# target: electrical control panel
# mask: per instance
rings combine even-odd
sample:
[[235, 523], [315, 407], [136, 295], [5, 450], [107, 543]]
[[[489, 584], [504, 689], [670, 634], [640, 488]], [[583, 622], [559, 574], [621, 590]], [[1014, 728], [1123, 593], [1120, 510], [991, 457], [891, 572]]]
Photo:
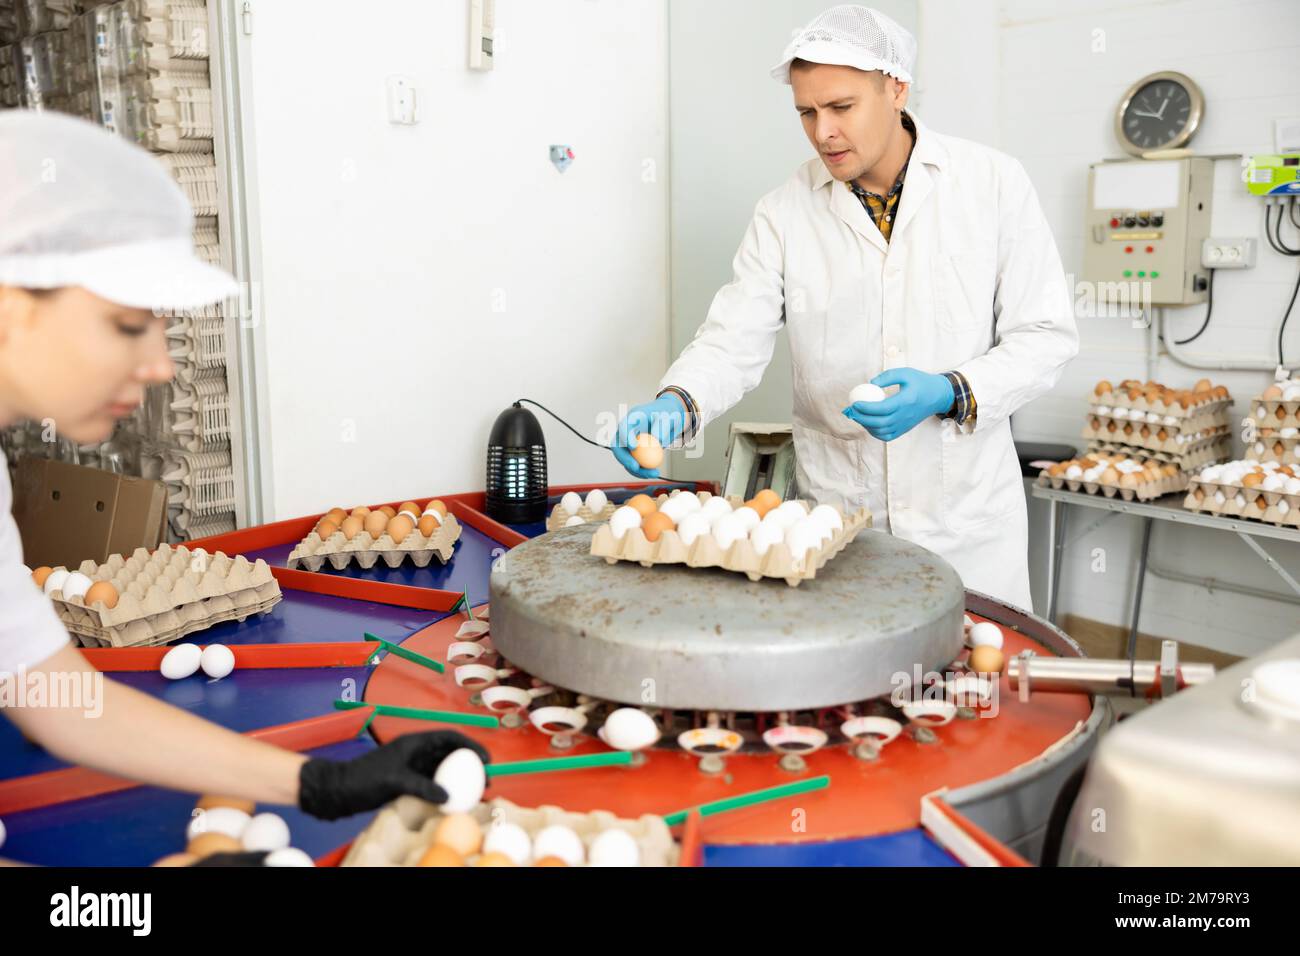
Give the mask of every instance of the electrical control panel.
[[1085, 227], [1084, 279], [1092, 284], [1098, 303], [1144, 306], [1186, 305], [1205, 301], [1209, 275], [1201, 263], [1202, 243], [1209, 236], [1213, 174], [1210, 158], [1189, 157], [1172, 160], [1140, 160], [1098, 163], [1090, 166]]

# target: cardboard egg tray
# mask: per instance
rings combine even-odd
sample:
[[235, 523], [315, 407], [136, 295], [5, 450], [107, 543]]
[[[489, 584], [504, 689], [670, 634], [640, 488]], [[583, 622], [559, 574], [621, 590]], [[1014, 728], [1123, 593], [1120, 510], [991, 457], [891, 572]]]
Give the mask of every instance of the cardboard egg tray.
[[1108, 431], [1107, 426], [1112, 420], [1121, 429], [1126, 423], [1137, 427], [1146, 426], [1155, 432], [1163, 428], [1170, 434], [1192, 434], [1209, 429], [1224, 428], [1231, 426], [1231, 414], [1229, 409], [1223, 408], [1210, 412], [1177, 416], [1155, 412], [1135, 412], [1135, 416], [1120, 416], [1113, 413], [1099, 412], [1097, 408], [1106, 406], [1095, 406], [1089, 411], [1087, 427], [1094, 427], [1092, 419], [1100, 419], [1101, 431]]
[[[1086, 439], [1094, 439], [1104, 442], [1116, 442], [1152, 451], [1159, 451], [1177, 454], [1195, 451], [1220, 439], [1230, 436], [1228, 423], [1198, 431], [1178, 432], [1163, 426], [1128, 423], [1111, 432], [1105, 424], [1096, 429], [1090, 420], [1083, 428], [1082, 437]], [[1167, 436], [1164, 440], [1159, 439], [1158, 434], [1163, 427]], [[1142, 427], [1149, 431], [1146, 436], [1141, 435]]]
[[[577, 516], [582, 518], [584, 522], [607, 520], [620, 505], [609, 501], [599, 514], [593, 513], [584, 502], [577, 513]], [[554, 531], [563, 527], [572, 515], [559, 504], [557, 504], [547, 519], [546, 528], [548, 532]]]
[[1249, 455], [1259, 461], [1277, 461], [1283, 464], [1300, 464], [1300, 446], [1297, 438], [1281, 438], [1273, 436], [1255, 441], [1253, 445], [1247, 447]]
[[1122, 487], [1118, 484], [1085, 481], [1081, 479], [1070, 479], [1050, 475], [1046, 469], [1039, 473], [1037, 483], [1058, 490], [1082, 491], [1091, 494], [1100, 494], [1111, 499], [1117, 495], [1126, 501], [1149, 501], [1169, 493], [1181, 491], [1187, 487], [1188, 476], [1181, 471], [1175, 476], [1165, 476], [1155, 481], [1138, 481], [1136, 487]]
[[80, 596], [65, 600], [60, 589], [50, 593], [60, 619], [82, 646], [159, 646], [228, 620], [243, 620], [250, 615], [264, 613], [282, 599], [281, 590], [265, 560], [250, 562], [245, 558], [163, 545], [152, 553], [141, 547], [128, 558], [115, 554], [102, 564], [87, 560], [76, 569], [96, 581], [109, 581], [119, 590], [119, 603], [110, 610], [100, 603], [88, 608]]
[[[1256, 487], [1245, 487], [1241, 485], [1209, 481], [1194, 478], [1189, 483], [1188, 492], [1183, 502], [1184, 508], [1191, 511], [1257, 520], [1275, 525], [1300, 528], [1300, 495], [1274, 491], [1263, 491]], [[1221, 504], [1216, 500], [1216, 493], [1221, 493], [1225, 499]], [[1286, 502], [1285, 508], [1278, 508], [1281, 502]], [[1201, 498], [1196, 497], [1198, 492], [1202, 493]]]
[[1148, 401], [1144, 395], [1139, 395], [1136, 399], [1130, 400], [1125, 392], [1116, 390], [1103, 396], [1090, 393], [1087, 398], [1091, 414], [1098, 414], [1095, 410], [1098, 406], [1113, 408], [1117, 407], [1145, 412], [1155, 412], [1162, 416], [1169, 415], [1179, 418], [1189, 418], [1229, 411], [1232, 403], [1231, 396], [1193, 404], [1184, 409], [1176, 400], [1170, 405], [1159, 399]]
[[1257, 398], [1252, 401], [1253, 415], [1259, 427], [1283, 428], [1288, 427], [1300, 427], [1300, 401], [1265, 400], [1261, 398]]
[[419, 568], [427, 567], [435, 556], [444, 565], [450, 560], [462, 530], [454, 516], [449, 513], [434, 534], [426, 537], [414, 527], [399, 545], [386, 533], [376, 538], [363, 529], [349, 541], [340, 529], [323, 541], [314, 529], [291, 551], [286, 563], [289, 568], [302, 567], [315, 573], [327, 562], [334, 570], [342, 570], [354, 560], [363, 569], [371, 569], [381, 558], [389, 568], [396, 568], [409, 558]]
[[[783, 579], [792, 587], [815, 577], [817, 570], [832, 559], [863, 529], [871, 526], [871, 512], [864, 508], [851, 515], [842, 515], [843, 527], [819, 548], [810, 549], [801, 562], [795, 562], [791, 552], [784, 542], [774, 543], [761, 558], [756, 554], [747, 536], [724, 551], [711, 534], [702, 534], [688, 548], [674, 530], [663, 531], [655, 542], [648, 541], [640, 528], [633, 528], [616, 541], [607, 522], [599, 527], [593, 535], [590, 554], [604, 558], [610, 565], [620, 561], [632, 561], [647, 567], [657, 564], [685, 564], [692, 567], [718, 567], [746, 574], [752, 582], [765, 577]], [[737, 508], [745, 502], [738, 496], [727, 499]], [[711, 496], [707, 491], [697, 494], [703, 504]], [[660, 506], [670, 496], [661, 494], [656, 500]]]
[[[495, 822], [509, 822], [519, 825], [531, 838], [547, 826], [561, 824], [573, 829], [588, 850], [598, 833], [611, 828], [626, 830], [638, 843], [642, 866], [677, 866], [680, 850], [662, 816], [647, 814], [635, 820], [622, 819], [602, 809], [580, 814], [552, 806], [524, 809], [500, 797], [480, 804], [469, 813], [485, 831]], [[440, 808], [414, 797], [402, 796], [380, 810], [369, 826], [357, 837], [340, 865], [347, 867], [415, 866], [433, 843], [434, 834], [444, 815]]]
[[1126, 444], [1094, 441], [1090, 443], [1085, 454], [1101, 453], [1120, 454], [1136, 459], [1148, 459], [1177, 465], [1183, 472], [1193, 472], [1206, 465], [1228, 460], [1231, 456], [1231, 436], [1223, 435], [1210, 442], [1189, 447], [1185, 445], [1175, 452], [1148, 449]]

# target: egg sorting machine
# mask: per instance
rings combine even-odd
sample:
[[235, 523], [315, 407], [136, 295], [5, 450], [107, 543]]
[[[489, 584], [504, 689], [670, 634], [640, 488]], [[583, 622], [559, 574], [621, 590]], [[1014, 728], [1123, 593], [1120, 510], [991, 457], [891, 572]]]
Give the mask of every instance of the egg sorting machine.
[[[546, 694], [552, 684], [569, 707], [551, 710], [556, 722], [537, 728], [551, 735], [551, 748], [573, 746], [615, 706], [637, 706], [653, 715], [663, 737], [645, 759], [662, 764], [671, 756], [676, 776], [744, 776], [745, 762], [759, 762], [767, 775], [752, 779], [777, 782], [795, 772], [831, 772], [838, 796], [867, 817], [875, 801], [909, 801], [900, 785], [922, 793], [947, 787], [949, 803], [1031, 860], [1036, 860], [1052, 801], [1067, 776], [1086, 759], [1110, 713], [1103, 695], [1048, 694], [1004, 702], [993, 722], [973, 718], [992, 715], [942, 700], [899, 705], [899, 692], [952, 680], [964, 645], [963, 615], [967, 611], [1002, 625], [1007, 653], [1080, 658], [1078, 646], [1048, 622], [963, 588], [958, 575], [943, 559], [903, 539], [866, 530], [811, 580], [794, 589], [714, 569], [605, 563], [588, 553], [595, 524], [588, 523], [532, 539], [497, 560], [490, 578], [491, 642], [503, 666], [521, 671], [508, 679]], [[821, 837], [854, 835], [842, 825]]]

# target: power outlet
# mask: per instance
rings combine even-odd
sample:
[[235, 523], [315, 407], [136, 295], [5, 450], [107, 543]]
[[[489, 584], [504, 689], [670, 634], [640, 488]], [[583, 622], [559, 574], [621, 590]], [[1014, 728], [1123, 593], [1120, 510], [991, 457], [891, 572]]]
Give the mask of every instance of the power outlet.
[[1256, 256], [1256, 240], [1252, 238], [1235, 238], [1231, 239], [1207, 238], [1202, 242], [1201, 262], [1202, 267], [1216, 269], [1241, 269], [1254, 267]]

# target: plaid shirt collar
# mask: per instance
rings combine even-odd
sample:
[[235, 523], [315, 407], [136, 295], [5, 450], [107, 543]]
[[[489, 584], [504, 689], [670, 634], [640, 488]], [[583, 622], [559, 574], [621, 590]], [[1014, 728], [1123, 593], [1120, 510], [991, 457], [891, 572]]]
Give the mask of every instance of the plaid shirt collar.
[[875, 193], [865, 189], [855, 181], [849, 181], [847, 185], [859, 199], [864, 201], [869, 198], [874, 199], [883, 206], [894, 205], [890, 201], [901, 192], [912, 154], [915, 150], [918, 137], [915, 125], [909, 114], [905, 110], [901, 115], [901, 124], [910, 134], [912, 141], [912, 147], [909, 151], [908, 158], [904, 163], [886, 196], [882, 197]]

